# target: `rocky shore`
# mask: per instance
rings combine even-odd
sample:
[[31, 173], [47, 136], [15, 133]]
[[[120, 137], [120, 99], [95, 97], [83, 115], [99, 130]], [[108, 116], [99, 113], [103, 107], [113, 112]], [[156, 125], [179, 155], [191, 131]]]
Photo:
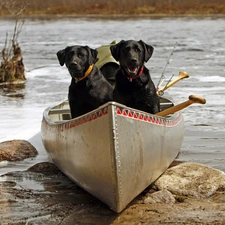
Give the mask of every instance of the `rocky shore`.
[[[117, 214], [110, 210], [106, 205], [79, 187], [64, 175], [54, 164], [47, 162], [39, 163], [22, 172], [11, 172], [0, 176], [0, 225], [13, 224], [19, 225], [26, 224], [61, 224], [59, 225], [90, 224], [103, 225], [110, 224], [114, 225], [125, 224], [186, 224], [212, 224], [214, 225], [225, 224], [225, 176], [224, 172], [196, 163], [181, 163], [175, 161], [171, 166], [154, 184], [150, 186], [132, 201], [122, 213]], [[37, 151], [29, 142], [22, 140], [14, 140], [0, 143], [0, 161], [5, 160], [20, 160], [37, 155]]]

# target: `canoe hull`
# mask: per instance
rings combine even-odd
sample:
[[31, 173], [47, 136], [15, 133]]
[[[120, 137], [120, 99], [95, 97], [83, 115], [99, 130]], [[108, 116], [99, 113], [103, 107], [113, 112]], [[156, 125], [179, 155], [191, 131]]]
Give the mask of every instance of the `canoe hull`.
[[99, 199], [110, 207], [114, 212], [120, 212], [139, 194], [148, 186], [156, 180], [169, 166], [176, 157], [179, 152], [183, 139], [184, 127], [182, 113], [175, 113], [172, 117], [166, 118], [159, 117], [129, 108], [114, 102], [110, 102], [97, 109], [83, 116], [71, 120], [55, 123], [49, 116], [50, 108], [45, 110], [42, 123], [42, 137], [44, 145], [46, 149], [53, 161], [67, 176], [84, 189]]

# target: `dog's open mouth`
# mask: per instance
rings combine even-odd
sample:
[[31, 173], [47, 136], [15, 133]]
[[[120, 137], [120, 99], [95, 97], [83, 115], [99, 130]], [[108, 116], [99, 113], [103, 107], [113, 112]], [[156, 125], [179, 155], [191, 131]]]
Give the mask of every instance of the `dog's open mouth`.
[[131, 66], [126, 68], [128, 73], [132, 75], [136, 75], [138, 72], [139, 68], [135, 66]]

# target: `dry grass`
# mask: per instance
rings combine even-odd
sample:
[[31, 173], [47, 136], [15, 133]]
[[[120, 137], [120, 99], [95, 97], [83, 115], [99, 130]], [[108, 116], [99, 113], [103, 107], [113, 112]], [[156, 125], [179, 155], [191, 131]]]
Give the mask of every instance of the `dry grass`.
[[87, 1], [79, 0], [60, 0], [47, 0], [43, 1], [31, 0], [22, 0], [12, 1], [8, 0], [0, 4], [1, 11], [0, 12], [0, 16], [7, 15], [11, 14], [13, 10], [17, 9], [22, 6], [26, 5], [26, 10], [23, 11], [23, 14], [28, 15], [41, 15], [46, 14], [51, 15], [55, 15], [59, 14], [63, 15], [74, 14], [78, 15], [97, 14], [103, 15], [120, 14], [134, 15], [143, 14], [165, 14], [169, 15], [184, 14], [225, 14], [225, 4], [224, 0], [188, 0], [190, 1], [182, 0], [138, 0], [140, 1], [132, 0], [114, 0], [110, 1], [100, 0], [85, 0]]

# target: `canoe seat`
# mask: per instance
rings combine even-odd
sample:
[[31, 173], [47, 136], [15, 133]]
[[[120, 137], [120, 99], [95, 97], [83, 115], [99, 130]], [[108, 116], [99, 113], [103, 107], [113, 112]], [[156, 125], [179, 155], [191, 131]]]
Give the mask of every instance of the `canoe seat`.
[[160, 102], [160, 107], [161, 111], [171, 107], [173, 106], [173, 103], [169, 102], [162, 102], [161, 104]]
[[52, 120], [57, 123], [56, 121], [58, 121], [58, 123], [63, 121], [63, 122], [67, 121], [71, 119], [71, 116], [70, 109], [66, 108], [61, 108], [57, 109], [58, 108], [49, 110], [49, 116], [51, 119]]
[[50, 115], [55, 114], [70, 114], [70, 109], [51, 109], [49, 112]]
[[164, 102], [166, 103], [160, 103], [160, 106], [173, 106], [173, 103], [169, 102]]

